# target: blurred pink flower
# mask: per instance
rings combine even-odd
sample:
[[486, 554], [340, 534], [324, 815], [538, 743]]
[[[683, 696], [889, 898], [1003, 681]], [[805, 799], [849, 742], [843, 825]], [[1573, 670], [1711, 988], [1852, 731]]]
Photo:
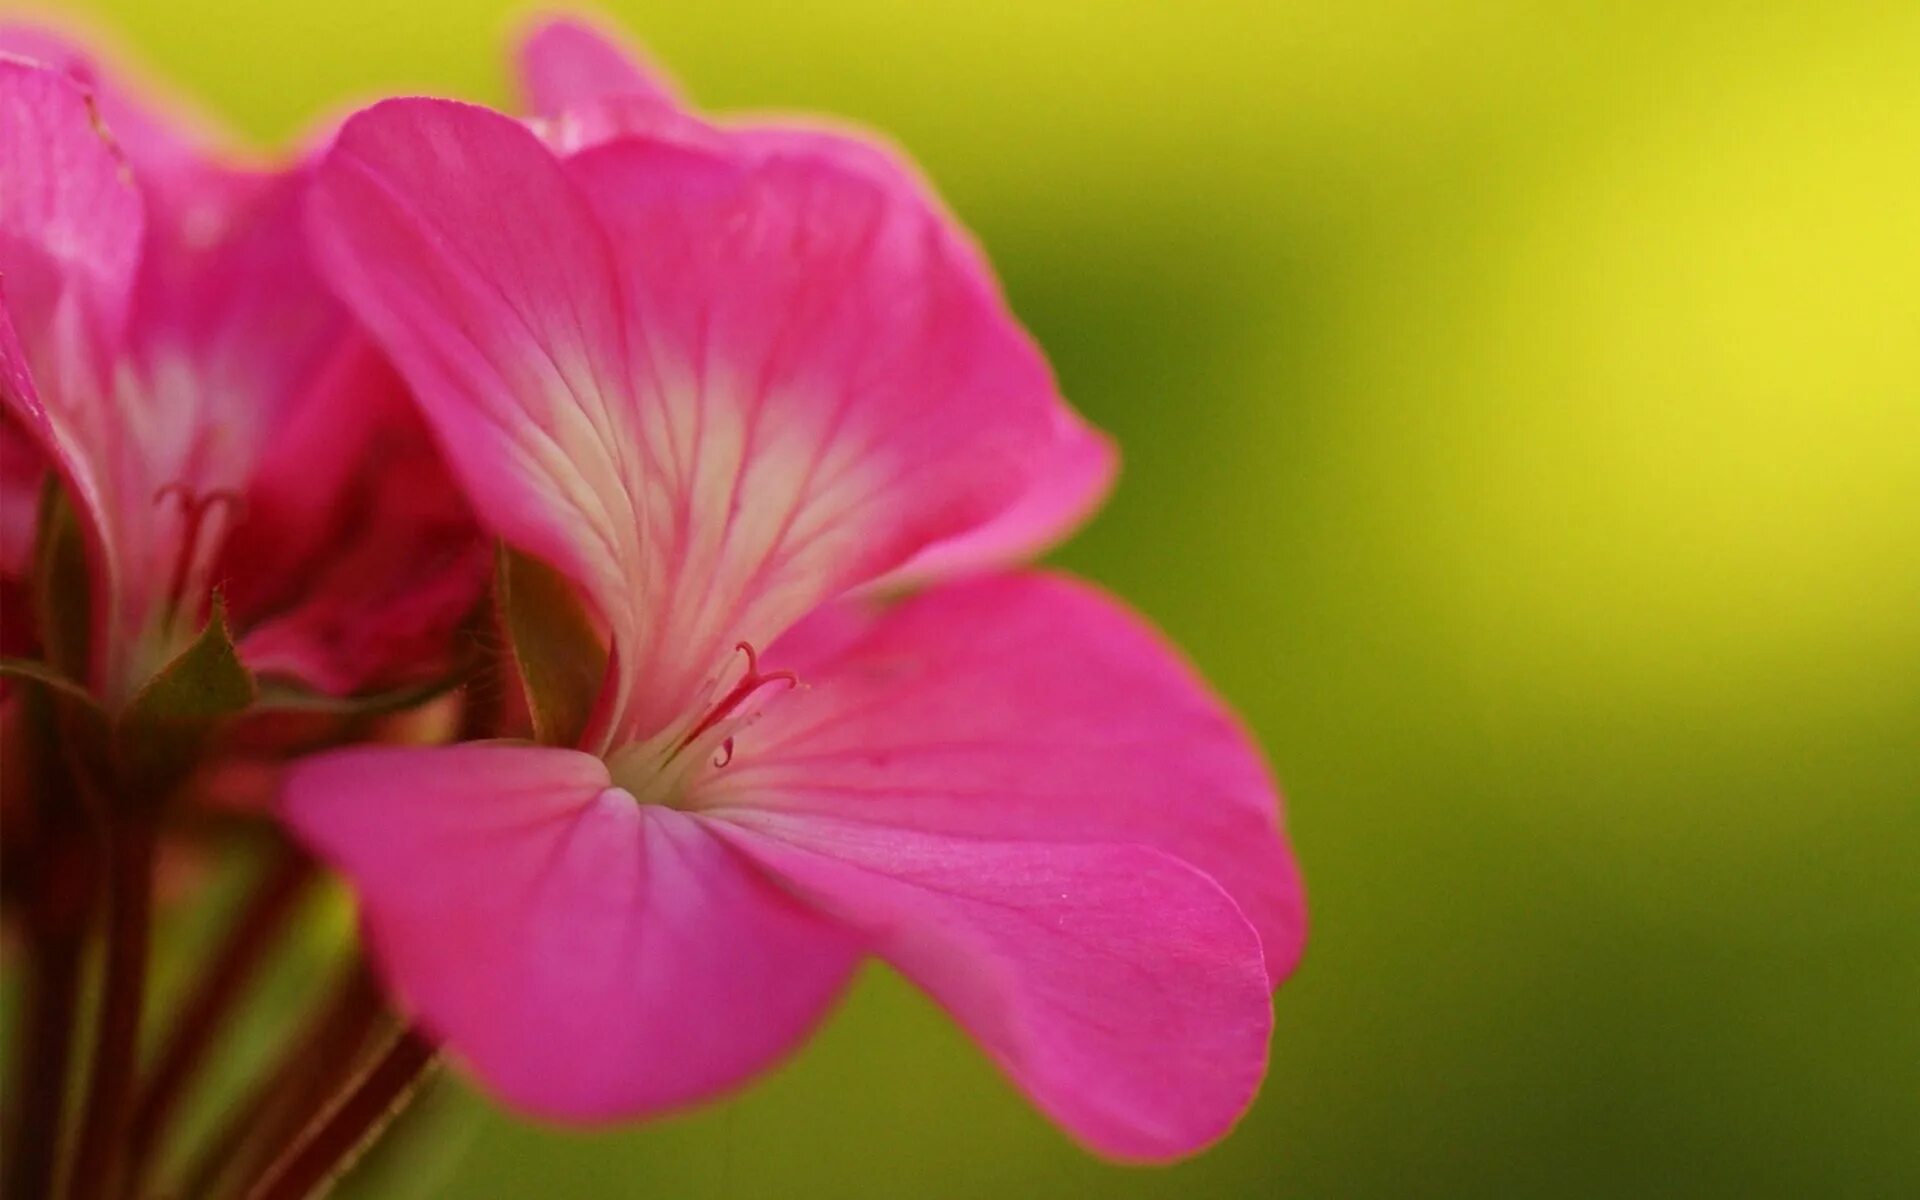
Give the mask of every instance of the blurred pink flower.
[[[611, 650], [595, 715], [575, 748], [503, 743], [341, 750], [296, 767], [284, 800], [290, 824], [356, 886], [371, 949], [403, 1002], [502, 1100], [562, 1120], [629, 1118], [701, 1100], [762, 1071], [810, 1031], [865, 953], [883, 957], [941, 1002], [1045, 1112], [1096, 1151], [1128, 1159], [1174, 1158], [1221, 1136], [1251, 1100], [1265, 1068], [1273, 986], [1294, 967], [1304, 933], [1303, 899], [1268, 773], [1242, 727], [1148, 625], [1087, 585], [1000, 565], [1062, 536], [1096, 502], [1111, 473], [1111, 449], [1059, 399], [1043, 358], [1007, 311], [981, 256], [904, 164], [849, 134], [705, 124], [591, 32], [563, 24], [536, 33], [525, 52], [539, 130], [481, 108], [434, 100], [387, 100], [349, 119], [317, 171], [309, 223], [323, 270], [405, 376], [484, 525], [574, 581]], [[888, 604], [874, 589], [912, 579], [928, 588]]]
[[[161, 119], [106, 81], [77, 49], [35, 28], [0, 27], [0, 143], [8, 185], [0, 197], [0, 380], [5, 386], [0, 431], [0, 574], [17, 581], [28, 569], [36, 494], [45, 469], [57, 470], [87, 532], [94, 571], [91, 682], [111, 704], [122, 701], [200, 629], [212, 589], [223, 587], [251, 666], [336, 692], [429, 669], [484, 578], [485, 556], [459, 494], [446, 480], [397, 380], [360, 337], [309, 266], [299, 224], [306, 171], [256, 168]], [[337, 574], [348, 546], [357, 566], [350, 579]]]

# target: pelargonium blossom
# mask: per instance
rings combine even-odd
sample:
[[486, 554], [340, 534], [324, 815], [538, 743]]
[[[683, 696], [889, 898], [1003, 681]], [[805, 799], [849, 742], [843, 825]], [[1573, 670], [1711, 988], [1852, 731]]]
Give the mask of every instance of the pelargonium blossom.
[[570, 580], [604, 648], [607, 667], [589, 718], [562, 745], [504, 741], [335, 751], [298, 766], [283, 797], [287, 820], [357, 891], [369, 947], [403, 1006], [498, 1098], [546, 1117], [587, 1122], [632, 1118], [701, 1101], [766, 1069], [817, 1024], [863, 956], [884, 958], [948, 1010], [1045, 1113], [1094, 1150], [1127, 1160], [1176, 1158], [1222, 1135], [1250, 1101], [1265, 1069], [1273, 987], [1293, 969], [1304, 935], [1303, 899], [1265, 764], [1232, 714], [1146, 623], [1088, 585], [1008, 563], [1066, 533], [1105, 488], [1111, 452], [1060, 399], [1044, 359], [1008, 311], [981, 256], [912, 170], [869, 140], [811, 128], [709, 124], [587, 29], [558, 24], [532, 37], [523, 60], [539, 116], [531, 124], [450, 100], [388, 99], [348, 119], [316, 172], [309, 225], [323, 272], [404, 375], [483, 523], [507, 544]]
[[0, 576], [17, 583], [29, 570], [39, 487], [49, 469], [58, 477], [86, 535], [92, 576], [89, 661], [69, 665], [110, 707], [123, 703], [199, 631], [217, 589], [243, 633], [242, 654], [252, 668], [337, 694], [434, 670], [455, 620], [471, 604], [486, 561], [459, 493], [448, 482], [400, 384], [313, 273], [300, 231], [305, 168], [259, 168], [162, 118], [102, 77], [83, 53], [39, 29], [0, 27], [0, 148], [8, 184], [0, 194], [0, 507]]

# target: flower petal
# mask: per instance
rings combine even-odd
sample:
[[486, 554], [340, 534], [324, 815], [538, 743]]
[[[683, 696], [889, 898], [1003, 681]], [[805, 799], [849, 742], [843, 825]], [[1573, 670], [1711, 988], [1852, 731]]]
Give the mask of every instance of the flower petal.
[[390, 101], [351, 119], [320, 171], [313, 213], [322, 253], [341, 289], [407, 375], [486, 523], [584, 585], [612, 631], [623, 669], [603, 732], [607, 741], [644, 739], [694, 715], [739, 640], [765, 644], [819, 601], [885, 573], [932, 542], [975, 526], [1005, 508], [1055, 433], [1057, 404], [1044, 362], [970, 263], [952, 256], [938, 216], [865, 178], [812, 158], [741, 160], [705, 149], [630, 137], [560, 163], [527, 131], [494, 113], [437, 101]]
[[262, 446], [277, 434], [285, 414], [343, 343], [349, 330], [345, 315], [311, 266], [301, 226], [307, 180], [303, 168], [268, 174], [201, 163], [190, 184], [183, 181], [173, 195], [148, 186], [148, 236], [128, 331], [129, 352], [143, 376], [144, 387], [125, 404], [154, 425], [195, 434], [192, 446], [171, 473], [202, 488], [243, 485]]
[[1305, 904], [1297, 868], [1278, 825], [1278, 792], [1254, 744], [1226, 708], [1150, 626], [1085, 584], [1029, 572], [938, 587], [877, 615], [848, 604], [813, 617], [768, 652], [768, 664], [796, 671], [805, 686], [769, 704], [758, 722], [738, 734], [732, 762], [703, 776], [688, 803], [700, 811], [751, 809], [1006, 841], [1140, 843], [1173, 855], [1211, 876], [1231, 895], [1261, 935], [1268, 973], [1275, 984], [1291, 971], [1304, 944]]
[[[630, 47], [588, 25], [562, 19], [537, 28], [521, 45], [519, 55], [524, 89], [556, 148], [569, 153], [635, 133], [704, 149], [719, 149], [750, 160], [814, 159], [893, 191], [901, 204], [935, 214], [946, 257], [977, 276], [985, 290], [998, 294], [989, 265], [927, 181], [903, 154], [872, 133], [786, 118], [750, 118], [717, 128], [683, 107]], [[1059, 400], [1053, 414], [1055, 429], [1049, 450], [1035, 457], [1020, 496], [996, 518], [928, 548], [879, 586], [909, 586], [1026, 559], [1065, 539], [1100, 505], [1112, 484], [1118, 456], [1111, 442]]]
[[491, 552], [398, 377], [369, 345], [357, 339], [340, 354], [291, 412], [257, 468], [245, 517], [223, 550], [222, 567], [230, 610], [247, 632], [239, 649], [254, 671], [285, 674], [332, 695], [414, 681], [451, 670], [458, 624], [472, 610], [490, 578]]
[[[65, 73], [94, 97], [101, 116], [145, 185], [154, 179], [171, 179], [177, 170], [188, 175], [215, 157], [229, 157], [234, 148], [205, 114], [127, 69], [126, 63], [115, 62], [111, 71], [104, 68], [98, 56], [57, 31], [30, 22], [0, 21], [0, 52], [32, 60]], [[129, 78], [138, 86], [122, 85]]]
[[986, 523], [931, 545], [877, 583], [876, 587], [915, 587], [1018, 563], [1044, 553], [1076, 531], [1103, 503], [1111, 489], [1118, 467], [1118, 453], [1110, 437], [1065, 411], [1047, 451], [1036, 460], [1029, 482], [1012, 504]]
[[[1118, 466], [1118, 452], [1111, 439], [1088, 423], [1058, 396], [1051, 412], [1051, 433], [1045, 450], [1032, 458], [1014, 502], [985, 522], [931, 545], [876, 586], [884, 587], [916, 586], [1029, 559], [1064, 540], [1090, 517], [1110, 492]], [[761, 159], [810, 158], [826, 161], [896, 192], [905, 202], [939, 215], [947, 255], [977, 277], [982, 289], [998, 296], [998, 284], [984, 255], [940, 200], [934, 188], [903, 153], [872, 133], [815, 122], [748, 118], [725, 131], [733, 146]]]
[[[130, 150], [131, 169], [110, 151], [84, 97], [66, 119], [99, 145], [85, 171], [61, 165], [71, 188], [90, 177], [134, 217], [116, 222], [96, 213], [84, 223], [96, 239], [119, 226], [108, 300], [77, 304], [97, 270], [70, 252], [43, 275], [58, 282], [59, 308], [30, 303], [23, 322], [15, 284], [34, 293], [36, 272], [7, 261], [8, 295], [46, 416], [37, 429], [90, 520], [100, 564], [96, 681], [110, 697], [123, 697], [148, 671], [171, 656], [180, 629], [191, 631], [207, 596], [207, 575], [264, 443], [281, 427], [280, 417], [347, 332], [343, 313], [310, 268], [299, 226], [304, 181], [299, 174], [241, 170], [211, 160], [190, 140], [105, 83], [86, 56], [50, 35], [16, 27], [0, 31], [0, 40], [54, 64], [39, 70], [77, 96], [96, 94], [116, 141]], [[47, 243], [65, 247], [84, 244], [43, 214]], [[67, 315], [34, 329], [36, 307]]]
[[1042, 1110], [1095, 1151], [1126, 1160], [1164, 1160], [1194, 1152], [1225, 1133], [1250, 1102], [1265, 1069], [1272, 1014], [1258, 938], [1229, 897], [1199, 871], [1146, 847], [992, 842], [813, 816], [737, 811], [713, 825], [807, 900], [872, 938], [877, 951], [930, 993], [974, 1036]]
[[635, 97], [677, 108], [673, 87], [655, 66], [644, 62], [637, 51], [590, 23], [576, 18], [550, 18], [531, 26], [516, 49], [516, 62], [521, 89], [531, 111], [548, 116], [558, 115], [573, 106], [612, 97]]
[[[19, 580], [27, 574], [33, 555], [37, 531], [39, 498], [45, 475], [45, 458], [38, 444], [19, 424], [10, 408], [0, 408], [0, 581]], [[12, 340], [11, 325], [0, 308], [0, 388], [31, 388], [31, 380], [22, 374], [17, 380], [11, 377], [11, 362], [15, 356], [7, 344]]]
[[405, 376], [483, 524], [580, 583], [609, 624], [624, 615], [639, 554], [641, 476], [630, 460], [638, 446], [623, 350], [619, 292], [605, 238], [592, 214], [549, 151], [519, 123], [483, 109], [444, 101], [391, 99], [350, 118], [317, 172], [309, 213], [322, 268]]
[[624, 656], [646, 693], [633, 698], [621, 728], [628, 737], [646, 737], [682, 715], [741, 640], [764, 644], [821, 601], [887, 572], [931, 543], [975, 526], [1006, 508], [1053, 434], [1057, 401], [1045, 362], [971, 263], [954, 255], [937, 214], [862, 176], [813, 158], [746, 158], [628, 138], [569, 159], [568, 170], [592, 199], [617, 251], [629, 307], [628, 343], [643, 402], [639, 430], [650, 488], [640, 579], [648, 581], [644, 642]]
[[66, 74], [25, 60], [0, 56], [0, 156], [4, 156], [7, 187], [0, 194], [0, 272], [4, 273], [7, 306], [30, 359], [53, 330], [57, 310], [69, 297], [84, 309], [87, 320], [98, 323], [100, 336], [112, 336], [124, 319], [138, 259], [142, 226], [141, 200], [93, 109], [89, 94]]
[[0, 303], [5, 309], [0, 336], [0, 400], [61, 476], [88, 531], [97, 584], [94, 597], [97, 622], [105, 620], [127, 541], [118, 531], [124, 492], [106, 451], [123, 440], [111, 405], [111, 358], [126, 318], [143, 228], [142, 200], [96, 118], [87, 92], [60, 71], [0, 55], [0, 213]]
[[[307, 263], [297, 219], [304, 182], [298, 171], [279, 172], [232, 165], [236, 155], [191, 115], [149, 97], [157, 89], [124, 87], [86, 51], [54, 32], [26, 24], [0, 24], [0, 51], [21, 55], [64, 73], [90, 95], [114, 143], [125, 155], [145, 203], [145, 233], [129, 331], [132, 348], [149, 378], [146, 392], [173, 392], [198, 398], [204, 422], [257, 424], [256, 409], [280, 405], [339, 339], [340, 315]], [[147, 407], [177, 407], [184, 402], [148, 395]]]
[[637, 1116], [709, 1097], [764, 1069], [808, 1032], [843, 988], [858, 951], [852, 939], [768, 883], [753, 866], [684, 813], [638, 805], [610, 783], [600, 760], [570, 751], [471, 742], [448, 750], [362, 749], [322, 756], [296, 767], [287, 786], [284, 812], [298, 834], [353, 882], [383, 975], [421, 1022], [470, 1066], [485, 1088], [509, 1104], [544, 1116], [585, 1122]]

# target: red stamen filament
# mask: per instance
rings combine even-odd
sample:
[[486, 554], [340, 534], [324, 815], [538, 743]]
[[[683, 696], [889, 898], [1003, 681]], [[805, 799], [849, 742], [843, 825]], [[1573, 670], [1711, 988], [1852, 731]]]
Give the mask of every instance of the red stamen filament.
[[227, 489], [216, 489], [201, 495], [186, 485], [177, 482], [164, 485], [156, 491], [153, 502], [158, 505], [171, 495], [178, 497], [185, 530], [166, 596], [168, 608], [178, 608], [185, 600], [193, 566], [200, 555], [208, 516], [216, 505], [225, 504], [237, 522], [244, 505], [243, 499], [237, 492]]
[[[686, 748], [731, 714], [754, 693], [768, 684], [781, 682], [790, 687], [798, 685], [798, 678], [792, 671], [782, 670], [762, 675], [759, 669], [756, 652], [750, 644], [742, 642], [735, 647], [747, 657], [747, 669], [743, 678], [710, 709], [676, 747], [676, 753]], [[723, 766], [732, 758], [732, 739], [728, 738], [721, 747], [725, 757], [714, 765]]]

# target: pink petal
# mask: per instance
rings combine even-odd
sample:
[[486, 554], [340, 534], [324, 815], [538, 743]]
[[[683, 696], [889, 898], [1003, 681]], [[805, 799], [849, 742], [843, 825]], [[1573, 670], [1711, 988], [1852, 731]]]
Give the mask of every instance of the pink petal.
[[35, 60], [67, 74], [93, 96], [102, 122], [128, 162], [146, 202], [146, 224], [131, 336], [149, 374], [178, 374], [190, 363], [196, 392], [210, 398], [211, 420], [244, 420], [261, 402], [276, 403], [313, 369], [339, 333], [339, 316], [308, 267], [297, 223], [302, 180], [294, 175], [239, 166], [203, 123], [150, 95], [157, 89], [123, 87], [87, 52], [55, 32], [24, 24], [0, 25], [0, 49]]
[[230, 150], [212, 121], [185, 102], [116, 63], [111, 71], [104, 69], [100, 57], [53, 29], [23, 22], [0, 22], [0, 52], [34, 60], [68, 75], [94, 96], [101, 117], [145, 184], [154, 179], [171, 177], [176, 169], [191, 171], [223, 150]]
[[[692, 147], [723, 150], [752, 160], [809, 159], [827, 163], [895, 192], [901, 203], [935, 215], [949, 261], [966, 264], [989, 291], [996, 288], [987, 262], [939, 200], [933, 188], [903, 154], [870, 133], [784, 118], [752, 118], [720, 130], [683, 108], [651, 67], [611, 36], [575, 21], [559, 20], [538, 28], [520, 47], [521, 75], [534, 110], [546, 115], [548, 140], [562, 151], [573, 151], [636, 134]], [[1052, 547], [1081, 525], [1108, 495], [1118, 462], [1112, 442], [1060, 402], [1053, 413], [1055, 429], [1050, 449], [1035, 457], [1021, 494], [1005, 511], [985, 524], [932, 546], [884, 581], [882, 586], [908, 586], [1023, 560]]]
[[529, 123], [556, 152], [569, 154], [622, 137], [635, 135], [665, 139], [681, 145], [720, 148], [723, 136], [680, 104], [664, 74], [611, 36], [577, 20], [558, 19], [535, 26], [519, 46], [516, 55], [522, 94], [535, 118]]
[[200, 163], [190, 179], [177, 179], [172, 191], [148, 186], [148, 235], [129, 330], [129, 349], [146, 381], [142, 402], [154, 416], [200, 431], [202, 440], [180, 459], [178, 471], [202, 487], [243, 485], [261, 446], [276, 434], [286, 411], [340, 347], [348, 331], [345, 314], [321, 282], [308, 257], [301, 223], [307, 179], [300, 169], [268, 174]]
[[[300, 228], [305, 181], [298, 172], [256, 175], [207, 164], [184, 166], [170, 189], [149, 187], [147, 238], [113, 406], [114, 427], [88, 445], [95, 458], [118, 462], [121, 482], [116, 528], [126, 572], [116, 592], [123, 638], [135, 638], [170, 601], [177, 563], [190, 552], [196, 562], [216, 564], [224, 540], [253, 504], [249, 489], [262, 455], [288, 431], [288, 415], [350, 334], [344, 311], [325, 289], [308, 261]], [[181, 498], [222, 496], [242, 497], [244, 502], [214, 513], [218, 523], [195, 528], [184, 516]], [[334, 453], [327, 445], [310, 444], [277, 465], [282, 476], [319, 469]], [[181, 600], [192, 610], [204, 601], [205, 585], [222, 581], [218, 572], [189, 584]], [[258, 587], [261, 581], [241, 578], [235, 591]]]
[[1170, 857], [1143, 847], [995, 842], [808, 815], [737, 811], [714, 825], [808, 900], [874, 940], [875, 949], [944, 1005], [1044, 1112], [1095, 1151], [1126, 1160], [1165, 1160], [1194, 1152], [1225, 1133], [1250, 1102], [1264, 1073], [1272, 1016], [1258, 938], [1229, 897], [1204, 875]]
[[317, 173], [309, 214], [319, 259], [339, 291], [404, 374], [480, 518], [496, 533], [579, 581], [610, 622], [627, 606], [641, 523], [634, 410], [625, 368], [619, 291], [605, 238], [587, 205], [549, 152], [520, 124], [483, 109], [442, 101], [393, 99], [350, 118]]
[[321, 168], [312, 215], [322, 254], [340, 288], [406, 374], [487, 525], [583, 584], [612, 631], [625, 672], [610, 702], [606, 741], [646, 738], [691, 715], [740, 640], [764, 644], [819, 601], [885, 573], [932, 542], [968, 529], [1004, 510], [1055, 435], [1057, 402], [1044, 362], [969, 259], [954, 256], [938, 215], [863, 176], [814, 159], [741, 160], [694, 147], [630, 137], [560, 163], [521, 126], [483, 110], [434, 101], [389, 101], [353, 118]]
[[[17, 580], [25, 577], [33, 558], [37, 528], [39, 499], [45, 473], [45, 459], [39, 447], [8, 409], [0, 408], [0, 580]], [[0, 309], [0, 388], [31, 387], [31, 381], [23, 376], [17, 383], [7, 376], [10, 354], [5, 344], [12, 334], [4, 312]]]
[[0, 299], [5, 309], [0, 334], [0, 402], [61, 475], [89, 531], [96, 576], [96, 621], [106, 621], [113, 587], [123, 573], [120, 526], [125, 488], [99, 450], [123, 440], [112, 408], [112, 358], [126, 316], [142, 232], [142, 203], [119, 157], [99, 125], [86, 92], [60, 72], [0, 55], [0, 213]]
[[[883, 587], [916, 586], [1021, 561], [1048, 550], [1078, 530], [1108, 496], [1118, 467], [1118, 452], [1110, 438], [1085, 422], [1062, 398], [1051, 408], [1051, 433], [1045, 450], [1032, 458], [1014, 502], [987, 521], [930, 546], [879, 583]], [[998, 296], [998, 284], [984, 255], [942, 203], [932, 185], [903, 153], [873, 133], [790, 119], [750, 119], [730, 126], [726, 135], [735, 147], [762, 159], [799, 158], [826, 161], [896, 192], [907, 203], [937, 214], [950, 259], [967, 265], [984, 290]]]
[[[298, 225], [303, 181], [296, 175], [237, 170], [205, 159], [191, 141], [99, 81], [86, 57], [50, 36], [12, 27], [0, 37], [59, 66], [31, 69], [72, 97], [63, 120], [89, 147], [85, 165], [57, 164], [57, 175], [69, 193], [93, 178], [95, 191], [21, 218], [42, 227], [42, 245], [88, 247], [74, 225], [97, 242], [119, 228], [112, 255], [43, 255], [47, 269], [5, 261], [8, 297], [42, 408], [22, 421], [48, 448], [94, 528], [100, 568], [97, 682], [114, 700], [177, 647], [161, 615], [179, 605], [179, 627], [191, 629], [211, 581], [206, 576], [265, 440], [279, 428], [282, 411], [316, 373], [345, 333], [344, 315], [309, 267]], [[132, 171], [109, 149], [76, 79], [101, 89], [97, 108], [118, 125], [111, 135], [133, 150]], [[94, 213], [102, 195], [113, 201], [114, 213]], [[58, 301], [36, 304], [32, 292]]]
[[1118, 452], [1110, 438], [1063, 409], [1057, 433], [1047, 452], [1036, 461], [1029, 484], [1008, 508], [983, 524], [932, 545], [880, 581], [879, 587], [912, 587], [1001, 567], [1035, 557], [1067, 538], [1090, 518], [1109, 494], [1118, 468]]
[[930, 543], [970, 528], [1006, 508], [1052, 434], [1057, 401], [1045, 362], [971, 263], [952, 254], [938, 215], [859, 175], [815, 159], [742, 159], [630, 138], [575, 156], [567, 166], [594, 202], [617, 250], [629, 304], [628, 343], [642, 388], [642, 455], [654, 471], [639, 579], [651, 582], [642, 642], [626, 659], [646, 690], [632, 699], [623, 728], [630, 738], [652, 734], [680, 715], [741, 639], [763, 645], [820, 601], [890, 570]]
[[240, 650], [253, 670], [287, 675], [334, 695], [440, 676], [452, 668], [460, 622], [473, 610], [490, 578], [493, 552], [445, 468], [400, 380], [369, 345], [356, 341], [320, 377], [273, 440], [255, 475], [245, 519], [226, 545], [222, 560], [230, 610], [247, 631]]
[[394, 431], [404, 431], [410, 441], [419, 420], [403, 384], [367, 339], [344, 338], [333, 356], [297, 391], [254, 462], [244, 519], [224, 544], [222, 567], [229, 607], [246, 625], [253, 614], [281, 607], [299, 592], [324, 555], [333, 529], [342, 519], [357, 477], [366, 471], [372, 459], [391, 453], [383, 445]]
[[61, 73], [24, 60], [0, 57], [0, 155], [4, 155], [7, 186], [0, 194], [0, 271], [4, 272], [7, 302], [21, 343], [32, 358], [39, 342], [52, 335], [57, 309], [67, 301], [81, 306], [101, 337], [112, 337], [124, 318], [139, 252], [143, 216], [139, 196], [92, 107], [88, 92]]
[[683, 813], [638, 805], [611, 785], [599, 759], [569, 751], [474, 743], [443, 750], [362, 749], [322, 756], [294, 769], [284, 809], [296, 832], [354, 883], [378, 964], [403, 1001], [502, 1101], [549, 1118], [591, 1121], [638, 1116], [709, 1097], [762, 1070], [805, 1035], [843, 988], [858, 950], [851, 939], [766, 882], [750, 864]]
[[[18, 414], [42, 411], [27, 361], [5, 304], [0, 302], [0, 425], [0, 580], [15, 581], [25, 578], [34, 553], [40, 495], [48, 462], [40, 442]], [[0, 625], [12, 628], [17, 623], [0, 616]]]
[[1153, 629], [1091, 587], [1061, 578], [1021, 573], [939, 587], [876, 615], [847, 604], [813, 617], [768, 652], [768, 666], [796, 670], [804, 686], [767, 704], [759, 722], [738, 734], [732, 762], [705, 775], [688, 803], [702, 812], [743, 809], [867, 823], [931, 834], [1021, 842], [1116, 842], [1145, 844], [1187, 862], [1220, 883], [1260, 933], [1269, 977], [1276, 984], [1293, 969], [1304, 943], [1305, 905], [1298, 870], [1278, 825], [1278, 792], [1253, 742], [1232, 715]]
[[638, 97], [669, 106], [678, 106], [672, 85], [655, 65], [645, 62], [635, 49], [619, 44], [617, 38], [587, 22], [572, 18], [549, 18], [531, 27], [518, 45], [516, 56], [521, 89], [532, 112], [554, 116], [573, 106], [612, 97]]

